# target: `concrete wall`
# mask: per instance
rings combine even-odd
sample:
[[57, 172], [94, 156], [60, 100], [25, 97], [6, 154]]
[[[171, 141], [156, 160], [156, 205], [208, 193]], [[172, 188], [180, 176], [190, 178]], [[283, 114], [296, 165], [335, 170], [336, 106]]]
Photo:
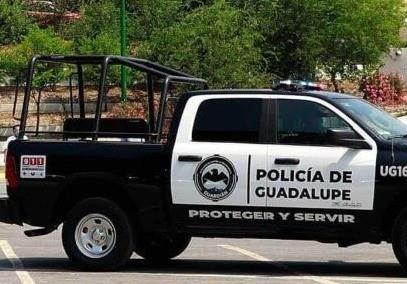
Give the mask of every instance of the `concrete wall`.
[[397, 73], [402, 76], [405, 81], [407, 80], [407, 48], [404, 48], [399, 50], [395, 49], [391, 49], [389, 53], [389, 54], [384, 55], [383, 60], [384, 66], [379, 70], [383, 73]]
[[[62, 113], [65, 111], [70, 112], [70, 104], [66, 103], [63, 104], [59, 103], [40, 103], [40, 113]], [[0, 104], [0, 112], [5, 113], [12, 113], [13, 104]], [[94, 113], [96, 108], [96, 103], [85, 103], [85, 111], [88, 113]], [[33, 102], [29, 106], [29, 112], [33, 115], [36, 111], [36, 106]], [[22, 105], [18, 104], [16, 108], [16, 116], [20, 117], [21, 113]], [[79, 108], [78, 104], [74, 104], [74, 113], [79, 113]], [[107, 110], [110, 111], [115, 104], [108, 103], [107, 106]]]
[[[12, 135], [13, 135], [12, 128], [10, 127], [3, 127], [5, 128], [0, 128], [0, 137], [2, 138], [1, 140], [7, 140], [5, 139]], [[40, 133], [42, 131], [54, 131], [61, 132], [63, 131], [63, 127], [61, 126], [40, 126], [39, 129]], [[36, 130], [35, 127], [27, 127], [26, 130], [29, 131], [34, 131]], [[0, 142], [1, 144], [1, 141]]]
[[[3, 153], [0, 153], [0, 167], [3, 167], [4, 165], [4, 160]], [[0, 149], [2, 149], [4, 142], [0, 142]]]

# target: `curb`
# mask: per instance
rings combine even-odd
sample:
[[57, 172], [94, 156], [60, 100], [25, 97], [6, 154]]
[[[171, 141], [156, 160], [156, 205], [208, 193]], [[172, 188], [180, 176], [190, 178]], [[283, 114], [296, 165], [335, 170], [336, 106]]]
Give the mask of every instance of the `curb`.
[[407, 111], [402, 111], [400, 112], [391, 113], [395, 116], [398, 117], [406, 116], [407, 115]]

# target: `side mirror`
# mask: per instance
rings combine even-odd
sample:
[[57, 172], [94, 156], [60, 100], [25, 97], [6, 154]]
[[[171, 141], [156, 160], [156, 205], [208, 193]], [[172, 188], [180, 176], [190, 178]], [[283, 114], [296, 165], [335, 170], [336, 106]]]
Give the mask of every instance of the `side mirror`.
[[354, 149], [372, 149], [371, 145], [368, 143], [356, 133], [351, 129], [329, 129], [327, 133], [327, 138], [329, 142], [333, 145], [346, 147]]

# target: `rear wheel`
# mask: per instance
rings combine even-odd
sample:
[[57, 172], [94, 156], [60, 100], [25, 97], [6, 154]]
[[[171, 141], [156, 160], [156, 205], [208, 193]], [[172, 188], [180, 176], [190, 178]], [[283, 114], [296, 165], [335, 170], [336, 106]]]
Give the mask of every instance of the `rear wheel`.
[[84, 200], [79, 203], [68, 213], [63, 226], [62, 235], [63, 245], [66, 252], [70, 259], [81, 268], [93, 270], [113, 270], [125, 264], [132, 254], [133, 246], [132, 228], [128, 218], [124, 211], [112, 201], [102, 198], [92, 198]]
[[192, 238], [189, 236], [178, 234], [145, 234], [137, 237], [135, 245], [135, 251], [138, 255], [142, 257], [148, 261], [156, 263], [160, 263], [164, 262], [181, 254], [188, 246]]
[[404, 208], [396, 219], [393, 226], [392, 235], [392, 245], [394, 253], [397, 259], [402, 266], [405, 271], [407, 271], [407, 208]]

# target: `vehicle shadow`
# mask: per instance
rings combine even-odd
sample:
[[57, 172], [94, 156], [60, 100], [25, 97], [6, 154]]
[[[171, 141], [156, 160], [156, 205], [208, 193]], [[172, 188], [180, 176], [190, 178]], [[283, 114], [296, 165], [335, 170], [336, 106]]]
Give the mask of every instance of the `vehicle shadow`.
[[305, 274], [305, 275], [324, 276], [371, 277], [407, 277], [407, 275], [398, 263], [379, 263], [347, 262], [339, 261], [317, 262], [282, 261], [277, 264], [273, 262], [230, 260], [205, 260], [179, 259], [173, 260], [166, 265], [150, 265], [142, 260], [132, 259], [124, 269], [125, 272], [149, 273], [202, 274], [248, 275], [257, 276], [289, 276]]
[[[277, 266], [274, 262], [247, 261], [239, 260], [206, 260], [184, 259], [180, 258], [161, 265], [153, 265], [141, 259], [132, 259], [119, 272], [126, 273], [173, 274], [207, 274], [232, 275], [269, 276], [296, 276], [300, 275], [327, 276], [362, 277], [407, 277], [407, 275], [397, 263], [378, 263], [332, 261], [324, 262], [309, 262], [287, 261], [279, 262]], [[23, 270], [30, 272], [81, 272], [66, 258], [20, 258], [24, 266]], [[0, 271], [11, 271], [15, 270], [8, 259], [0, 259]]]

